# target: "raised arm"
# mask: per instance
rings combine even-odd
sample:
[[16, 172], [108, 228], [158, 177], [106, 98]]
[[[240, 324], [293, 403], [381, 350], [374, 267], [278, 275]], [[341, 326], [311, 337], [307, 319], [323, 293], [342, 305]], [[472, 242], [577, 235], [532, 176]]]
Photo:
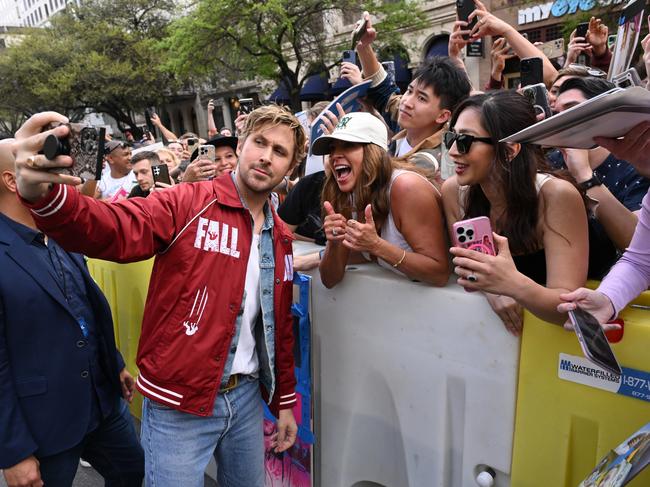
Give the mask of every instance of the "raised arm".
[[169, 141], [175, 141], [179, 138], [171, 131], [165, 127], [157, 114], [153, 113], [151, 116], [152, 123], [160, 130], [163, 137]]
[[73, 187], [81, 181], [69, 175], [53, 173], [50, 169], [70, 166], [72, 161], [69, 157], [61, 156], [50, 162], [42, 155], [37, 155], [47, 135], [54, 134], [64, 138], [69, 130], [64, 125], [41, 134], [41, 129], [53, 121], [65, 121], [62, 115], [51, 113], [34, 114], [16, 134], [15, 150], [16, 154], [16, 179], [18, 191], [23, 203], [30, 208], [36, 224], [47, 234], [52, 236], [68, 250], [84, 253], [89, 256], [124, 262], [148, 258], [169, 243], [177, 229], [171, 209], [178, 204], [179, 195], [172, 190], [157, 192], [146, 199], [128, 200], [119, 203], [111, 204], [82, 195]]
[[210, 99], [207, 106], [207, 114], [208, 134], [208, 138], [212, 138], [218, 134], [218, 130], [215, 124], [213, 115], [215, 107], [214, 104], [214, 100]]
[[544, 81], [547, 86], [551, 86], [557, 75], [557, 71], [553, 66], [548, 58], [536, 47], [518, 32], [515, 27], [510, 25], [489, 12], [483, 3], [479, 0], [475, 0], [477, 8], [469, 17], [469, 21], [478, 16], [480, 19], [472, 31], [471, 36], [472, 41], [482, 38], [488, 35], [505, 37], [508, 43], [512, 48], [515, 54], [521, 59], [533, 57], [541, 58], [543, 63]]

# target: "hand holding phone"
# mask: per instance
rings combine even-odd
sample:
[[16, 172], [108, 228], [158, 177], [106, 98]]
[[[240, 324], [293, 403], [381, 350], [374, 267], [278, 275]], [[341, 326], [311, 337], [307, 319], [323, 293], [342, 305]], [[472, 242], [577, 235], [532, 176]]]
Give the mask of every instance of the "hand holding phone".
[[[469, 22], [467, 27], [463, 28], [463, 30], [473, 30], [479, 20], [477, 16], [474, 17], [471, 22], [468, 21], [469, 15], [476, 9], [476, 5], [474, 0], [456, 0], [456, 10], [458, 19], [465, 22]], [[470, 36], [464, 35], [462, 39], [468, 40]]]
[[214, 163], [216, 159], [216, 150], [215, 146], [211, 145], [200, 145], [198, 151], [198, 159], [205, 159], [210, 161]]
[[241, 98], [243, 99], [239, 99], [239, 113], [242, 114], [249, 114], [253, 111], [254, 107], [254, 102], [252, 98]]
[[346, 62], [351, 63], [356, 65], [356, 60], [357, 60], [356, 56], [356, 52], [353, 50], [344, 50], [342, 56], [342, 62]]
[[152, 166], [152, 171], [154, 182], [156, 183], [160, 182], [169, 185], [173, 184], [170, 177], [168, 166], [165, 164], [161, 164]]
[[524, 96], [530, 101], [534, 108], [538, 119], [545, 119], [551, 117], [552, 113], [549, 102], [547, 89], [543, 82], [536, 84], [523, 87], [521, 91]]
[[357, 45], [361, 39], [365, 36], [368, 31], [369, 27], [369, 22], [367, 18], [366, 19], [367, 12], [364, 12], [361, 19], [358, 21], [356, 26], [352, 34], [352, 43], [351, 50], [355, 50]]
[[199, 145], [199, 139], [197, 138], [191, 137], [187, 139], [186, 140], [187, 145], [187, 149], [190, 155], [196, 150], [198, 145]]
[[59, 138], [54, 135], [49, 135], [45, 140], [43, 147], [43, 153], [47, 159], [52, 160], [61, 155], [70, 156], [73, 160], [73, 167], [52, 171], [71, 175], [86, 180], [97, 179], [97, 171], [101, 171], [104, 156], [105, 128], [89, 126], [75, 123], [68, 123], [69, 135], [64, 138]]
[[600, 324], [594, 316], [581, 308], [575, 308], [577, 309], [568, 311], [569, 317], [579, 341], [584, 354], [590, 361], [616, 375], [621, 375], [622, 371]]
[[[477, 217], [470, 219], [464, 220], [457, 222], [452, 225], [452, 237], [455, 246], [480, 252], [489, 255], [496, 255], [489, 218], [485, 217]], [[472, 289], [464, 288], [468, 292], [475, 292]]]
[[455, 246], [484, 253], [490, 255], [496, 255], [492, 234], [491, 224], [487, 217], [483, 216], [457, 222], [452, 225], [453, 231], [453, 238]]
[[586, 41], [586, 37], [588, 32], [589, 25], [589, 22], [581, 22], [576, 28], [576, 37], [580, 37], [585, 39]]

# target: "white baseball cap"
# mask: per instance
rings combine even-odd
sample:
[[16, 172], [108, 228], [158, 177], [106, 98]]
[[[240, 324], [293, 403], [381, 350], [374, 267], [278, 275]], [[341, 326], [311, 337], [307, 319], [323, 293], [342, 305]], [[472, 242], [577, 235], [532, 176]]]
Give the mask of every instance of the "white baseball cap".
[[344, 115], [339, 121], [334, 130], [331, 134], [318, 137], [312, 144], [312, 153], [315, 155], [326, 155], [330, 153], [331, 143], [335, 140], [366, 144], [372, 143], [387, 151], [388, 132], [383, 122], [373, 115], [365, 112], [352, 112]]

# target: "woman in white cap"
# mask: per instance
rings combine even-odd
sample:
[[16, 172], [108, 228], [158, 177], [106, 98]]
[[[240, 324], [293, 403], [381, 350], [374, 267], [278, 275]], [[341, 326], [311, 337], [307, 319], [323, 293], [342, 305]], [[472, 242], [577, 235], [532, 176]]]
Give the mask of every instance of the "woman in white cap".
[[329, 162], [332, 170], [326, 179], [323, 190], [324, 226], [327, 244], [320, 266], [321, 279], [325, 286], [332, 287], [344, 278], [346, 264], [374, 260], [383, 267], [412, 279], [443, 287], [447, 282], [450, 274], [443, 216], [439, 193], [424, 176], [393, 161], [387, 153], [387, 129], [379, 119], [369, 113], [355, 112], [341, 115], [331, 133], [314, 140], [312, 154], [330, 156]]

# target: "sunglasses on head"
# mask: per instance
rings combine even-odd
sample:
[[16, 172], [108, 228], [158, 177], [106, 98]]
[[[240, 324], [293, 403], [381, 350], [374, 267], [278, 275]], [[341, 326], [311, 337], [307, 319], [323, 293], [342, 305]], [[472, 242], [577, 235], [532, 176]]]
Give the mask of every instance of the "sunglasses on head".
[[580, 64], [573, 63], [568, 66], [569, 69], [580, 70], [590, 76], [601, 78], [605, 78], [607, 75], [607, 73], [597, 68], [594, 68]]
[[493, 145], [492, 139], [487, 137], [477, 137], [472, 135], [448, 131], [443, 134], [443, 141], [447, 150], [451, 149], [452, 145], [456, 142], [457, 149], [460, 154], [464, 154], [468, 153], [472, 145], [476, 141], [488, 144]]
[[125, 149], [131, 146], [124, 142], [121, 142], [117, 145], [116, 145], [106, 153], [110, 154], [115, 150], [119, 148], [121, 149]]

